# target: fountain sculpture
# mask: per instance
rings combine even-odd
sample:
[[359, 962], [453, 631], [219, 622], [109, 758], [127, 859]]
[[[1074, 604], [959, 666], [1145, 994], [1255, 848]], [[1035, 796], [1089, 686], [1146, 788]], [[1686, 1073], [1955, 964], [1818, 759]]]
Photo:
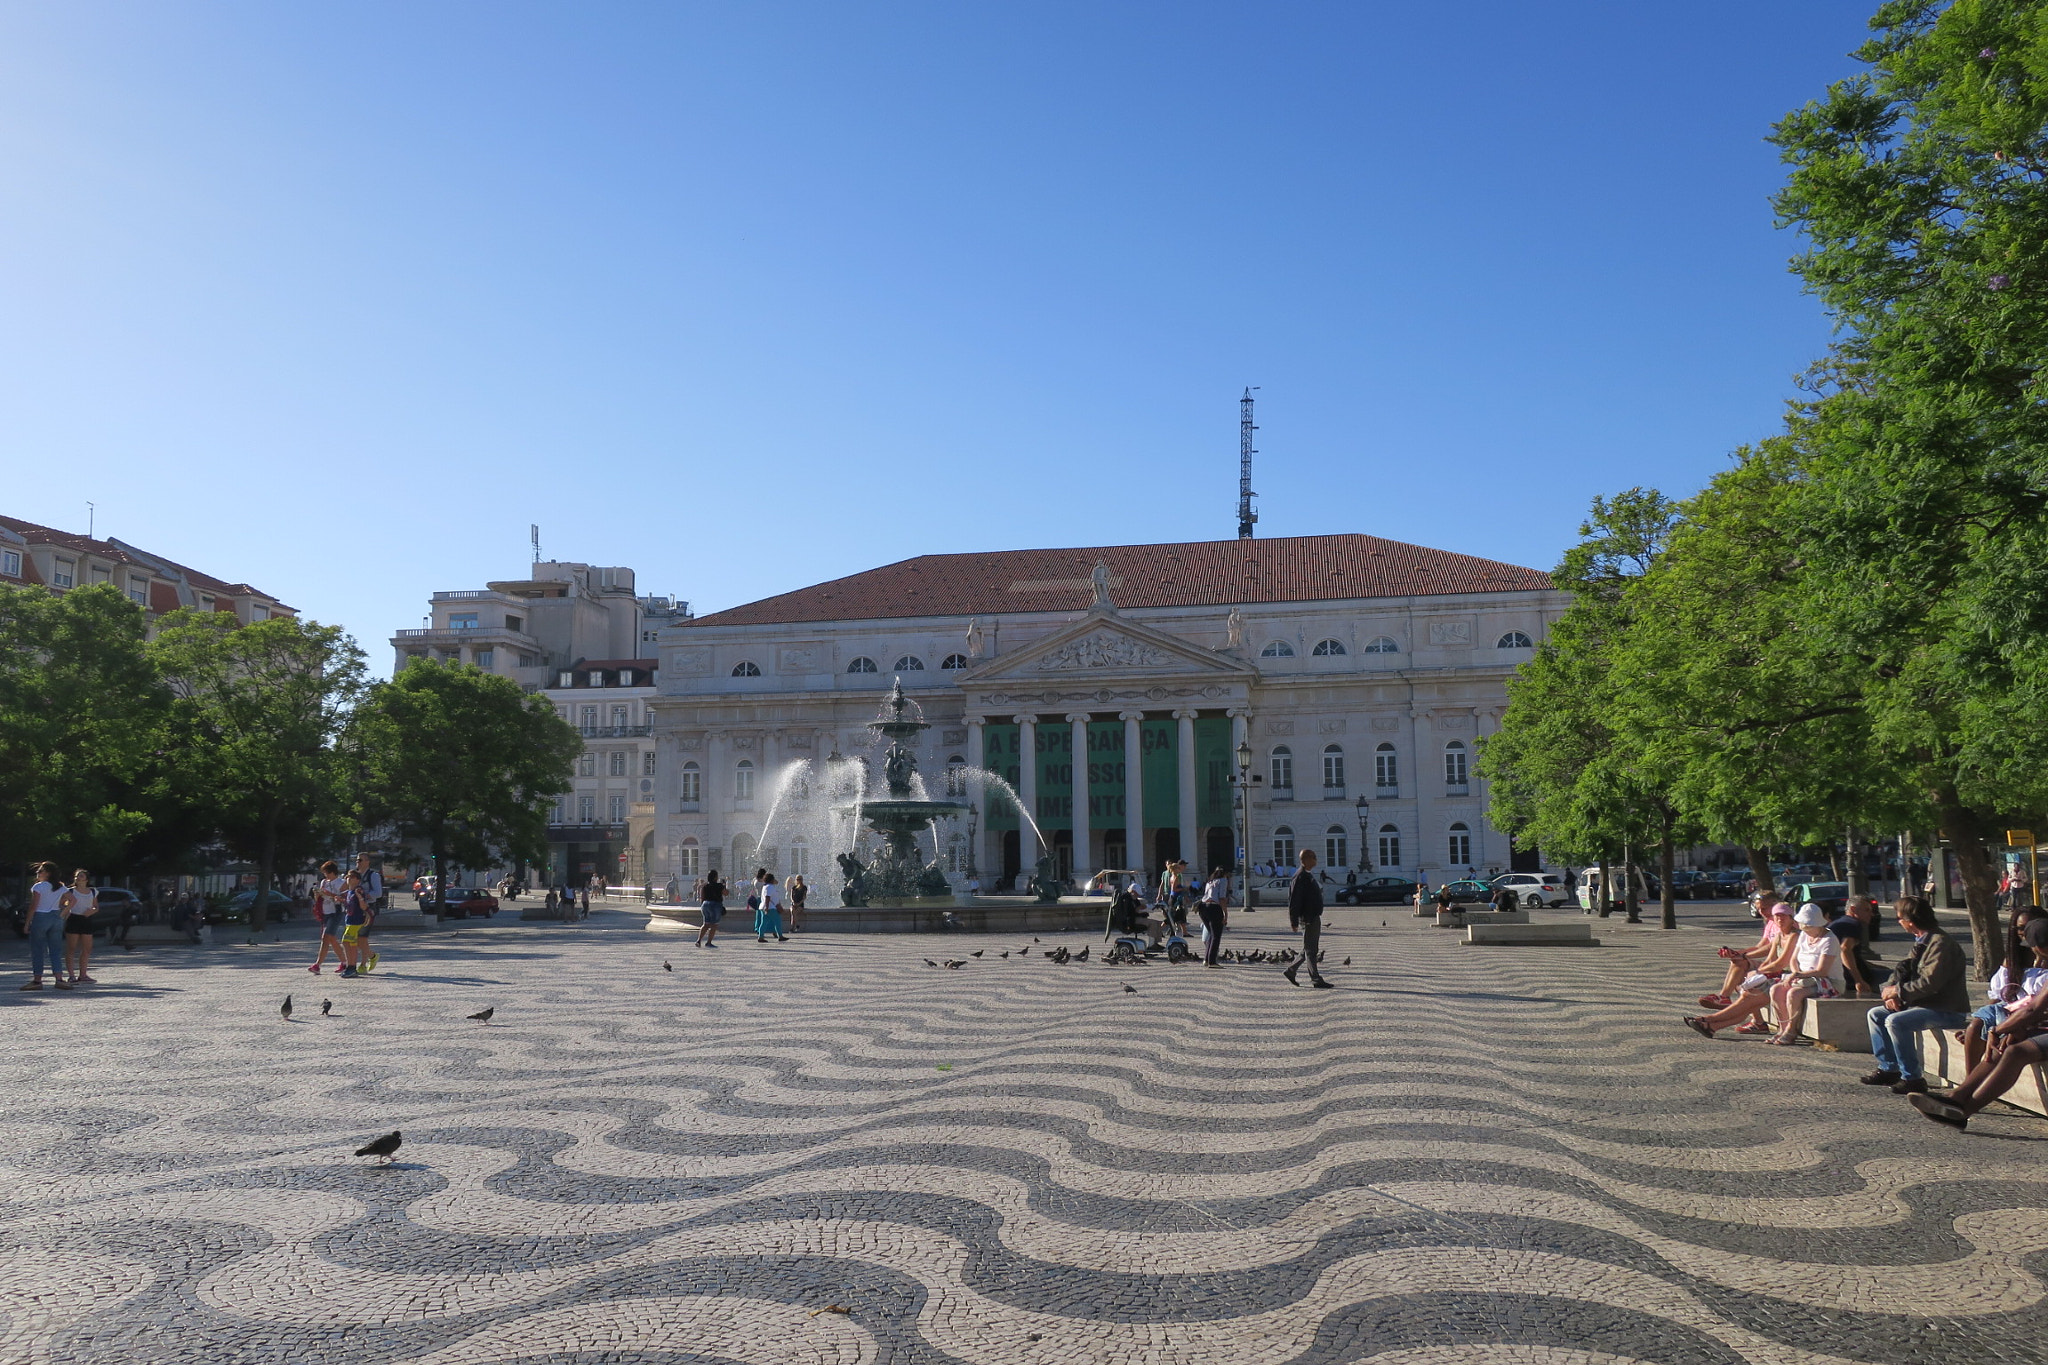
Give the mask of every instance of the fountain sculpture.
[[891, 742], [883, 758], [887, 798], [864, 799], [856, 792], [854, 801], [834, 807], [835, 812], [863, 820], [883, 841], [883, 848], [872, 864], [863, 864], [851, 853], [839, 853], [837, 860], [846, 880], [840, 897], [843, 906], [904, 905], [927, 899], [951, 898], [951, 888], [937, 859], [925, 862], [917, 837], [937, 819], [962, 816], [968, 803], [952, 800], [930, 800], [919, 797], [916, 758], [906, 743], [930, 727], [904, 692], [898, 678], [884, 704], [885, 718], [870, 723], [870, 728]]

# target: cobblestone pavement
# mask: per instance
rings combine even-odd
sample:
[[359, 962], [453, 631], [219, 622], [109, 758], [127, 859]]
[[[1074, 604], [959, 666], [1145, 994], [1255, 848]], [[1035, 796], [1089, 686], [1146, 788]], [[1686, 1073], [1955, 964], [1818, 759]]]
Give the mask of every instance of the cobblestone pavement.
[[[1602, 950], [1466, 948], [1400, 909], [1338, 910], [1326, 941], [1335, 991], [1289, 988], [1273, 966], [1053, 965], [1016, 938], [811, 935], [764, 947], [739, 934], [706, 951], [620, 911], [577, 926], [508, 924], [382, 937], [384, 967], [363, 981], [308, 976], [302, 945], [154, 949], [105, 957], [98, 988], [24, 995], [0, 983], [6, 1035], [0, 1362], [501, 1362], [1339, 1362], [1983, 1362], [2047, 1360], [2048, 1124], [2007, 1109], [1954, 1134], [1854, 1080], [1867, 1058], [1697, 1038], [1676, 1021], [1717, 976], [1712, 947], [1746, 932], [1735, 919], [1668, 932], [1604, 925]], [[1284, 911], [1236, 916], [1233, 947], [1284, 947]], [[405, 1145], [388, 1169], [349, 1153], [394, 1127]]]

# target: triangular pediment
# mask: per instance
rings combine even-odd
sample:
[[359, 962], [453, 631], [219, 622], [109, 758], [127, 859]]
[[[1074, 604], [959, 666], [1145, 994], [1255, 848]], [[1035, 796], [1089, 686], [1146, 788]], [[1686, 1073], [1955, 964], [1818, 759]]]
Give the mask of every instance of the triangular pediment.
[[1048, 637], [1006, 653], [965, 673], [960, 680], [963, 685], [1005, 681], [1055, 681], [1065, 679], [1176, 675], [1215, 678], [1249, 677], [1255, 672], [1242, 660], [1188, 644], [1169, 634], [1105, 611], [1095, 611]]

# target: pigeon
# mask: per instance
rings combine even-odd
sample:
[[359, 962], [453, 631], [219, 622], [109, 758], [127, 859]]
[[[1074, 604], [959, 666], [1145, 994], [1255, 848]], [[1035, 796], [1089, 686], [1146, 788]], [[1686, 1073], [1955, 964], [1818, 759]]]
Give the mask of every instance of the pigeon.
[[400, 1131], [395, 1130], [391, 1133], [374, 1139], [357, 1150], [354, 1154], [359, 1157], [366, 1156], [376, 1156], [382, 1158], [382, 1165], [391, 1165], [391, 1158], [401, 1145], [402, 1139]]
[[1075, 955], [1075, 960], [1080, 961], [1087, 961], [1090, 953], [1090, 946], [1084, 946], [1079, 953]]
[[289, 1022], [293, 1012], [292, 999], [291, 995], [287, 993], [280, 1010], [280, 1014], [283, 1021]]
[[928, 967], [936, 967], [940, 964], [930, 959], [923, 959], [925, 963]]
[[1348, 956], [1342, 961], [1342, 965], [1349, 967], [1352, 963], [1352, 958]]
[[1039, 943], [1041, 940], [1036, 936], [1034, 936], [1033, 943]]
[[975, 950], [970, 956], [977, 959], [982, 957], [985, 951], [986, 950]]
[[668, 960], [664, 960], [663, 964], [664, 971], [671, 972], [673, 971], [672, 965]]
[[486, 1026], [494, 1015], [494, 1007], [488, 1007], [481, 1011], [466, 1017]]
[[1124, 993], [1137, 993], [1134, 987], [1127, 983], [1124, 983], [1123, 988]]
[[965, 965], [965, 960], [947, 960], [944, 965], [949, 969], [957, 969]]
[[1002, 960], [1007, 960], [1011, 954], [1007, 951], [1004, 951], [1000, 956]]
[[323, 1016], [327, 1015], [331, 1013], [332, 1003], [331, 999], [327, 999], [323, 998], [321, 1005], [321, 1012]]

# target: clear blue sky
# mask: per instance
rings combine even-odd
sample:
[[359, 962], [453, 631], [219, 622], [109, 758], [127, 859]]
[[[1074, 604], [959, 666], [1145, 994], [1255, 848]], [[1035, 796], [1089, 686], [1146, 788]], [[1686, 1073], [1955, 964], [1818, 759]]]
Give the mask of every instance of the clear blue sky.
[[1781, 176], [1767, 126], [1847, 72], [1872, 0], [1732, 0], [1719, 4], [1067, 3], [50, 3], [0, 10], [0, 511], [77, 531], [94, 500], [100, 531], [250, 582], [358, 635], [381, 672], [390, 630], [418, 623], [427, 593], [521, 573], [533, 521], [550, 556], [636, 565], [642, 585], [714, 609], [916, 553], [1232, 536], [1240, 388], [1260, 384], [1262, 535], [1364, 531], [1548, 568], [1594, 495], [1641, 483], [1687, 492], [1777, 422], [1792, 376], [1825, 344], [1826, 321], [1784, 268], [1796, 242], [1773, 228], [1767, 198]]

